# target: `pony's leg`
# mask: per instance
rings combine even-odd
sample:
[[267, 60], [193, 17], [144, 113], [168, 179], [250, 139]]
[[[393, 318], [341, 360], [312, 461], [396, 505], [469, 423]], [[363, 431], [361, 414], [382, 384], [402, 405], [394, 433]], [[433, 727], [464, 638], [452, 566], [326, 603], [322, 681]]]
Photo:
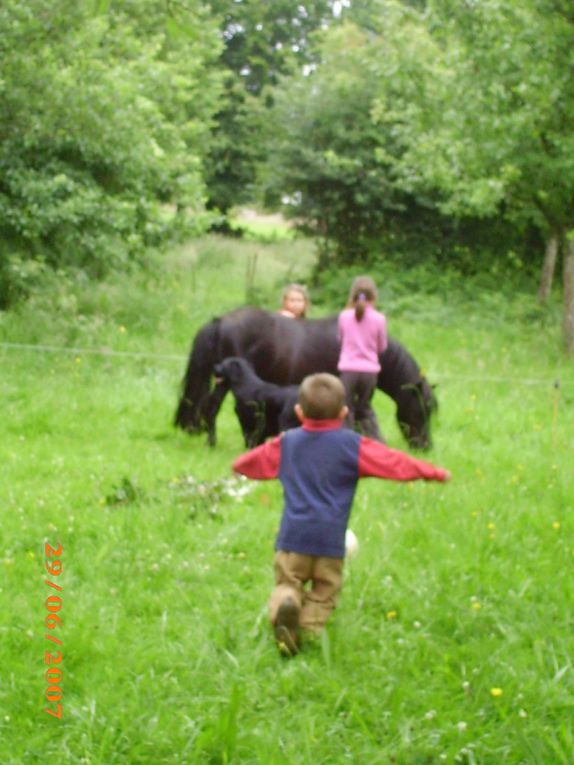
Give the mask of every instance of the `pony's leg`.
[[267, 435], [266, 428], [266, 421], [265, 404], [254, 401], [249, 403], [246, 411], [247, 415], [244, 426], [244, 432], [246, 440], [246, 446], [251, 449], [264, 443]]
[[208, 435], [208, 444], [212, 447], [216, 445], [216, 421], [217, 415], [222, 404], [228, 389], [224, 383], [218, 383], [214, 390], [209, 396], [206, 405], [205, 413]]
[[250, 449], [258, 445], [256, 423], [250, 403], [244, 403], [240, 406], [236, 406], [236, 414], [240, 424], [246, 448]]

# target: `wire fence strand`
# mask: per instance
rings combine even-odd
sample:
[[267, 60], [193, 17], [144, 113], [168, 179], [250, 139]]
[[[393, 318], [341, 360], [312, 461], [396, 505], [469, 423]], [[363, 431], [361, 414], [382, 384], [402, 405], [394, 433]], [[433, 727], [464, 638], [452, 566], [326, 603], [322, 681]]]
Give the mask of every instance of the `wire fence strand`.
[[161, 360], [185, 361], [187, 357], [185, 356], [173, 354], [162, 354], [142, 352], [121, 351], [105, 348], [82, 348], [63, 346], [40, 345], [17, 343], [8, 343], [4, 342], [0, 344], [0, 348], [31, 351], [55, 353], [67, 353], [77, 355], [85, 354], [115, 357], [147, 358]]
[[[126, 351], [119, 351], [105, 347], [99, 348], [87, 348], [33, 344], [1, 342], [0, 347], [9, 350], [18, 350], [53, 353], [64, 353], [76, 355], [94, 355], [106, 357], [122, 357], [155, 360], [185, 362], [188, 357], [184, 355]], [[489, 383], [501, 383], [531, 385], [547, 385], [557, 388], [574, 385], [574, 380], [565, 382], [559, 378], [523, 378], [496, 376], [462, 375], [437, 373], [431, 376], [440, 381], [447, 381]]]

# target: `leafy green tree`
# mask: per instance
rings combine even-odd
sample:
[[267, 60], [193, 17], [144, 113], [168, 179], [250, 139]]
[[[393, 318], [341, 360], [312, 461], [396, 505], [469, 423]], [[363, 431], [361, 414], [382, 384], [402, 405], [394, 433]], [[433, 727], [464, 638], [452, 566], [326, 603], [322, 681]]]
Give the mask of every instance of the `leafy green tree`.
[[225, 45], [220, 59], [227, 69], [241, 76], [246, 90], [255, 95], [260, 95], [266, 87], [276, 85], [280, 77], [295, 67], [315, 60], [311, 39], [314, 32], [333, 20], [333, 0], [303, 0], [299, 4], [288, 0], [268, 0], [264, 3], [247, 0], [211, 0], [210, 5], [213, 11], [223, 19], [221, 27]]
[[427, 0], [353, 0], [353, 3], [349, 2], [344, 9], [344, 17], [354, 23], [360, 28], [375, 34], [379, 34], [385, 25], [385, 17], [396, 12], [397, 7], [407, 10], [412, 9], [423, 11], [427, 5]]
[[224, 216], [233, 206], [253, 200], [256, 195], [255, 187], [258, 165], [265, 158], [266, 135], [265, 106], [260, 99], [247, 91], [239, 76], [230, 72], [225, 79], [224, 94], [221, 107], [215, 117], [215, 125], [212, 133], [209, 152], [205, 164], [205, 173], [208, 197], [207, 204], [209, 209], [216, 210]]
[[210, 207], [226, 214], [230, 207], [253, 199], [256, 193], [255, 188], [258, 164], [266, 158], [269, 117], [268, 111], [273, 102], [273, 90], [282, 75], [312, 63], [316, 59], [312, 39], [314, 31], [333, 21], [332, 0], [303, 0], [299, 4], [285, 0], [268, 0], [264, 3], [247, 0], [212, 0], [211, 7], [221, 20], [220, 28], [224, 43], [219, 63], [226, 73], [224, 98], [216, 119], [212, 145], [206, 167]]
[[217, 74], [209, 65], [220, 49], [216, 29], [198, 2], [189, 0], [184, 8], [173, 12], [160, 0], [101, 2], [95, 12], [90, 0], [5, 0], [0, 9], [0, 297], [5, 304], [11, 297], [18, 277], [38, 271], [31, 261], [57, 266], [74, 265], [98, 274], [108, 266], [125, 263], [186, 225], [187, 216], [169, 210], [201, 209], [204, 193], [201, 162], [208, 148], [210, 119], [216, 108], [219, 88]]
[[431, 188], [441, 192], [441, 209], [450, 215], [506, 216], [518, 226], [534, 225], [547, 240], [544, 277], [539, 293], [546, 294], [559, 241], [564, 243], [564, 302], [563, 329], [566, 348], [574, 351], [574, 254], [570, 232], [574, 229], [574, 137], [571, 129], [574, 119], [574, 84], [570, 70], [574, 23], [572, 11], [558, 0], [527, 0], [519, 4], [506, 0], [488, 0], [478, 3], [457, 3], [450, 0], [432, 0], [425, 19], [435, 41], [437, 54], [428, 67], [424, 87], [413, 105], [403, 131], [403, 139], [408, 148], [402, 159], [403, 182], [408, 190]]
[[[398, 128], [408, 105], [411, 90], [418, 86], [410, 70], [402, 66], [406, 57], [404, 45], [421, 59], [425, 54], [425, 39], [410, 16], [399, 3], [395, 13], [389, 16], [384, 34], [374, 34], [350, 24], [328, 30], [319, 49], [320, 65], [308, 76], [297, 75], [286, 80], [276, 93], [273, 127], [275, 139], [266, 169], [268, 196], [288, 197], [287, 212], [324, 238], [326, 254], [333, 253], [340, 262], [352, 262], [366, 256], [370, 250], [385, 247], [406, 228], [422, 229], [435, 215], [431, 201], [405, 192], [397, 183], [395, 167], [403, 149]], [[381, 97], [381, 82], [386, 88], [386, 102]]]
[[429, 256], [441, 261], [453, 259], [458, 268], [465, 271], [481, 269], [480, 257], [472, 258], [472, 252], [489, 253], [489, 265], [496, 252], [523, 248], [523, 239], [532, 233], [525, 223], [522, 228], [506, 220], [495, 209], [486, 214], [472, 207], [449, 209], [445, 202], [450, 198], [441, 183], [429, 180], [409, 158], [412, 148], [423, 147], [435, 121], [442, 122], [439, 85], [428, 74], [443, 65], [443, 37], [427, 25], [421, 4], [395, 0], [363, 0], [352, 4], [348, 14], [360, 20], [366, 29], [350, 24], [328, 29], [317, 49], [318, 65], [309, 76], [299, 73], [284, 79], [275, 92], [276, 106], [273, 111], [272, 142], [264, 178], [269, 200], [277, 202], [282, 196], [288, 199], [287, 211], [302, 224], [323, 237], [325, 256], [333, 255], [341, 262], [349, 262], [382, 252], [391, 253], [406, 264]]

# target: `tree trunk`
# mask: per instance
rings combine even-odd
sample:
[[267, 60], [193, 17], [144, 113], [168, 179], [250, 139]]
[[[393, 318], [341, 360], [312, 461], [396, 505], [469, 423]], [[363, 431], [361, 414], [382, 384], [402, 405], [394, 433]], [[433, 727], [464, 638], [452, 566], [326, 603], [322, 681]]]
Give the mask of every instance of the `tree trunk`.
[[538, 300], [542, 303], [546, 301], [550, 295], [556, 263], [560, 237], [557, 231], [552, 231], [548, 239], [547, 238], [544, 260], [538, 292]]
[[563, 268], [563, 320], [562, 327], [564, 343], [566, 352], [570, 354], [574, 351], [574, 241], [570, 238], [574, 232], [570, 232], [570, 236], [565, 237], [564, 247]]

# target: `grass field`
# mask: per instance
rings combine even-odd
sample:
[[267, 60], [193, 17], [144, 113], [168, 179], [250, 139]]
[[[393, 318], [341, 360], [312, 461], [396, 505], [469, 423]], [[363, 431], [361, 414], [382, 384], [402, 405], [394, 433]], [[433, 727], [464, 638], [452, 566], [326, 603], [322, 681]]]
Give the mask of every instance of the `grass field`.
[[[278, 657], [266, 620], [273, 542], [280, 514], [281, 491], [275, 482], [257, 484], [231, 479], [230, 464], [243, 447], [230, 400], [218, 421], [219, 446], [208, 450], [203, 437], [190, 438], [171, 426], [186, 355], [197, 327], [215, 315], [243, 303], [246, 295], [274, 307], [281, 282], [304, 278], [313, 260], [309, 243], [299, 240], [261, 244], [211, 238], [169, 254], [162, 270], [123, 276], [97, 286], [69, 279], [51, 286], [17, 311], [0, 315], [2, 417], [0, 438], [2, 658], [0, 733], [3, 763], [182, 764], [337, 765], [341, 763], [416, 765], [572, 765], [574, 758], [572, 441], [574, 392], [573, 363], [561, 357], [556, 325], [529, 318], [529, 297], [502, 300], [479, 294], [474, 304], [429, 300], [426, 311], [403, 301], [389, 307], [390, 332], [408, 347], [437, 386], [440, 409], [429, 459], [452, 470], [449, 485], [363, 481], [350, 523], [361, 544], [359, 555], [348, 564], [341, 605], [323, 637], [290, 662]], [[62, 720], [47, 715], [45, 651], [61, 652]], [[391, 447], [403, 448], [390, 401], [379, 394], [375, 404]], [[61, 545], [62, 574], [49, 576], [44, 565], [44, 544]], [[61, 596], [61, 625], [46, 629], [46, 598]], [[6, 342], [84, 349], [66, 353], [15, 349]], [[45, 638], [47, 633], [62, 641], [60, 648]], [[111, 350], [144, 356], [111, 355]], [[45, 580], [63, 587], [59, 594]]]

